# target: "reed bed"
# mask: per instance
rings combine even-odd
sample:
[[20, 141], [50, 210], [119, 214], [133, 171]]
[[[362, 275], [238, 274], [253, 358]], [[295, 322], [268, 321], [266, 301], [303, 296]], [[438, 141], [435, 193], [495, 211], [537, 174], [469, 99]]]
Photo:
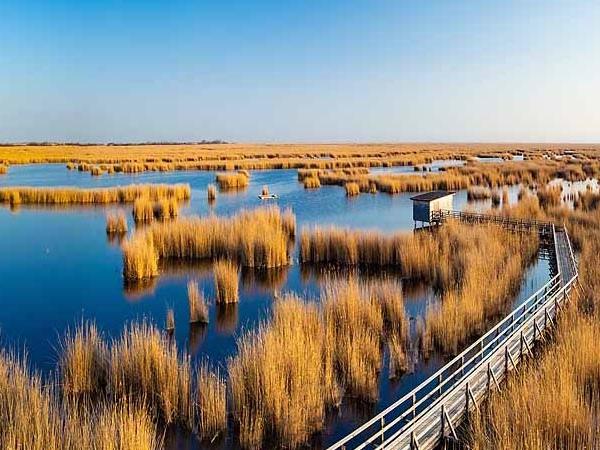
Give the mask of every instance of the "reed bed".
[[198, 434], [203, 439], [212, 441], [220, 434], [227, 430], [227, 403], [226, 399], [227, 393], [225, 380], [218, 370], [214, 371], [209, 368], [205, 361], [196, 372], [196, 405], [198, 412]]
[[600, 446], [600, 338], [600, 215], [597, 210], [570, 210], [563, 206], [557, 207], [553, 201], [541, 202], [537, 196], [525, 196], [522, 201], [503, 212], [513, 217], [528, 215], [543, 220], [551, 220], [566, 225], [576, 250], [580, 250], [580, 286], [575, 291], [568, 307], [562, 312], [552, 336], [554, 343], [541, 346], [536, 359], [529, 362], [518, 374], [511, 376], [501, 392], [495, 393], [480, 412], [471, 419], [466, 443], [475, 450], [493, 447], [500, 449], [525, 448], [534, 450], [572, 448], [596, 448]]
[[276, 207], [264, 207], [249, 211], [243, 211], [232, 217], [187, 218], [168, 223], [156, 223], [136, 233], [124, 247], [125, 276], [129, 279], [141, 279], [156, 276], [156, 262], [160, 258], [175, 260], [229, 259], [244, 267], [272, 268], [285, 266], [289, 263], [290, 249], [295, 233], [295, 217], [289, 209], [282, 212]]
[[216, 298], [216, 302], [220, 304], [237, 303], [239, 299], [239, 286], [238, 267], [232, 262], [228, 260], [220, 260], [215, 263], [213, 269]]
[[238, 354], [230, 360], [228, 364], [233, 413], [240, 430], [240, 443], [245, 449], [264, 448], [263, 444], [267, 438], [274, 437], [283, 447], [294, 448], [306, 443], [313, 433], [323, 428], [326, 408], [338, 401], [339, 392], [335, 379], [330, 344], [326, 344], [327, 335], [316, 305], [307, 303], [292, 295], [287, 295], [274, 304], [273, 316], [270, 321], [259, 326], [257, 330], [246, 333], [238, 341]]
[[39, 374], [28, 369], [26, 360], [3, 350], [0, 355], [0, 448], [7, 449], [50, 450], [76, 449], [81, 450], [96, 450], [100, 448], [108, 450], [158, 450], [161, 446], [157, 433], [156, 425], [142, 407], [126, 400], [119, 400], [107, 402], [102, 401], [94, 406], [84, 403], [82, 408], [63, 402], [51, 383], [45, 383]]
[[600, 193], [590, 192], [592, 191], [585, 191], [577, 194], [574, 199], [574, 208], [578, 210], [589, 212], [597, 210], [600, 205]]
[[110, 349], [108, 392], [119, 398], [136, 398], [143, 399], [152, 414], [158, 417], [168, 424], [174, 422], [190, 429], [193, 427], [193, 403], [191, 399], [191, 372], [189, 356], [179, 356], [176, 344], [160, 332], [158, 328], [147, 321], [139, 323], [131, 323], [124, 330], [120, 338], [113, 342]]
[[246, 188], [249, 184], [249, 175], [247, 171], [240, 171], [236, 173], [225, 173], [217, 174], [215, 180], [221, 190], [227, 190], [242, 189]]
[[415, 280], [430, 282], [439, 287], [447, 286], [453, 276], [451, 248], [456, 233], [454, 227], [442, 227], [437, 234], [421, 233], [399, 233], [387, 235], [382, 233], [359, 231], [333, 227], [326, 228], [315, 227], [302, 230], [300, 238], [300, 259], [302, 263], [333, 264], [343, 266], [365, 265], [370, 266], [396, 266], [400, 268], [402, 275]]
[[90, 170], [90, 174], [93, 176], [99, 176], [103, 174], [104, 172], [104, 170], [100, 167], [96, 166], [92, 166]]
[[124, 213], [121, 211], [116, 212], [107, 214], [106, 223], [106, 231], [108, 235], [120, 234], [122, 235], [127, 233], [128, 229], [127, 220]]
[[75, 398], [96, 396], [106, 388], [108, 369], [107, 361], [108, 349], [104, 340], [93, 322], [83, 322], [73, 331], [68, 329], [61, 343], [61, 351], [59, 363], [59, 368], [61, 391], [65, 396]]
[[506, 311], [507, 303], [519, 290], [523, 277], [523, 271], [531, 262], [537, 253], [538, 245], [537, 235], [517, 235], [493, 226], [471, 227], [468, 234], [455, 236], [460, 249], [459, 257], [462, 262], [461, 274], [456, 278], [457, 284], [445, 290], [438, 307], [427, 309], [426, 324], [429, 329], [434, 346], [446, 352], [455, 353], [475, 335], [482, 333], [491, 319], [498, 317]]
[[402, 337], [396, 334], [392, 334], [388, 341], [388, 349], [390, 356], [390, 379], [399, 379], [402, 375], [410, 370], [410, 365], [405, 342]]
[[330, 283], [325, 289], [323, 297], [323, 311], [325, 323], [335, 345], [334, 352], [334, 361], [339, 373], [342, 385], [346, 390], [346, 394], [372, 402], [378, 399], [378, 374], [381, 369], [382, 360], [383, 318], [382, 310], [370, 297], [365, 289], [361, 289], [356, 279], [345, 282]]
[[[179, 184], [175, 185], [157, 184], [149, 184], [145, 185], [132, 185], [128, 186], [97, 189], [59, 188], [17, 187], [10, 187], [0, 188], [0, 203], [45, 204], [97, 204], [120, 203], [131, 203], [142, 197], [156, 200], [165, 198], [177, 200], [185, 200], [190, 198], [191, 192], [189, 185]], [[18, 197], [18, 202], [14, 201]]]
[[187, 285], [188, 301], [190, 313], [190, 323], [209, 323], [209, 313], [207, 303], [202, 292], [200, 292], [197, 281], [190, 281]]
[[586, 160], [596, 154], [599, 145], [581, 144], [492, 144], [309, 144], [269, 144], [185, 143], [118, 144], [98, 145], [56, 144], [6, 145], [0, 146], [0, 160], [11, 164], [67, 162], [121, 166], [132, 166], [144, 170], [184, 170], [189, 166], [202, 168], [206, 170], [285, 168], [331, 168], [335, 166], [356, 167], [382, 166], [386, 164], [417, 166], [428, 163], [435, 159], [464, 159], [501, 155], [506, 159], [518, 154], [529, 160], [541, 160], [545, 156], [551, 159], [564, 158]]

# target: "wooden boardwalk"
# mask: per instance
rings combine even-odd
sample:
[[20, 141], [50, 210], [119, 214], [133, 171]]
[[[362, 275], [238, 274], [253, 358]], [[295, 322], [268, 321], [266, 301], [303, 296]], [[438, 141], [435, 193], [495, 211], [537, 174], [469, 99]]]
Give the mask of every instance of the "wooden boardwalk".
[[437, 223], [442, 224], [449, 218], [470, 223], [496, 223], [515, 231], [537, 231], [542, 238], [550, 238], [553, 242], [555, 263], [558, 273], [522, 304], [480, 338], [417, 387], [360, 427], [332, 446], [327, 450], [348, 449], [433, 449], [446, 439], [457, 439], [456, 428], [468, 412], [476, 408], [491, 391], [498, 389], [511, 371], [516, 370], [525, 357], [531, 354], [534, 343], [544, 338], [546, 329], [555, 323], [556, 317], [575, 285], [578, 275], [576, 263], [567, 230], [547, 222], [515, 220], [497, 216], [446, 211], [438, 212]]

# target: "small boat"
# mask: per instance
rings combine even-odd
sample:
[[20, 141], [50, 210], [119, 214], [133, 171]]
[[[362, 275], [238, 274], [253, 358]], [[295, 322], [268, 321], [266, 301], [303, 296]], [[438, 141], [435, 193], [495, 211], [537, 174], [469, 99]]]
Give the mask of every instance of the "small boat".
[[262, 200], [274, 199], [278, 199], [279, 198], [277, 194], [262, 194], [258, 195], [258, 198]]

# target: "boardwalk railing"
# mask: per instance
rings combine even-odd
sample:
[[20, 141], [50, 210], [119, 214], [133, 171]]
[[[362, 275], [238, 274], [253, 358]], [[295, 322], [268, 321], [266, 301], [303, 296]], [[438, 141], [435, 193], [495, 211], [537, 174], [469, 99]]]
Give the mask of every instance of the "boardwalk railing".
[[510, 371], [515, 370], [524, 357], [531, 352], [534, 342], [543, 338], [545, 330], [555, 323], [557, 315], [578, 277], [575, 259], [566, 229], [556, 227], [552, 224], [537, 222], [528, 229], [535, 227], [545, 233], [548, 226], [554, 242], [558, 273], [541, 288], [480, 338], [410, 392], [402, 397], [373, 418], [330, 447], [327, 450], [376, 448], [385, 449], [432, 449], [447, 436], [456, 437], [456, 426], [469, 410], [475, 408], [493, 389], [497, 389]]

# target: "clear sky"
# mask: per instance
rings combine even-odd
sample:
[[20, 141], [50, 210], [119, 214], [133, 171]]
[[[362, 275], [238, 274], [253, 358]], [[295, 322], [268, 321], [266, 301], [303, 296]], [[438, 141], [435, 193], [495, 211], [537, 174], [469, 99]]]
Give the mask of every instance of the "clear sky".
[[61, 141], [126, 141], [223, 139], [234, 141], [322, 142], [331, 141], [541, 141], [600, 142], [600, 1], [416, 0], [241, 1], [161, 0], [0, 0], [0, 141], [56, 140]]

